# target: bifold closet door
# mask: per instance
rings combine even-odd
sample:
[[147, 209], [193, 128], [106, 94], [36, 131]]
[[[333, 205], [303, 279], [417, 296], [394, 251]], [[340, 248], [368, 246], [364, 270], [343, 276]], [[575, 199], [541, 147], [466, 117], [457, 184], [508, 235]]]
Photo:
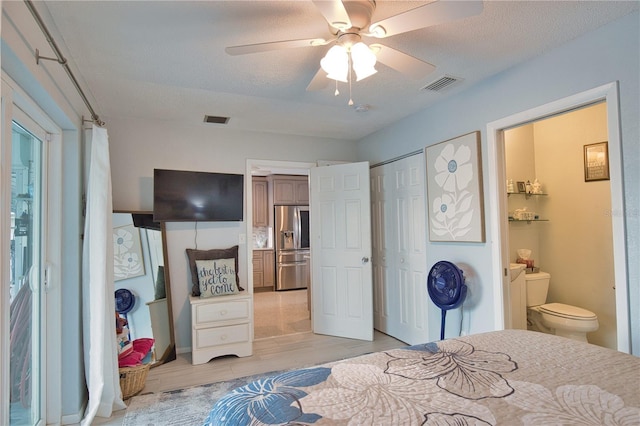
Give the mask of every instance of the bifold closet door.
[[425, 281], [427, 272], [425, 245], [426, 234], [425, 175], [424, 155], [420, 153], [373, 168], [371, 174], [373, 237], [374, 299], [374, 320], [375, 328], [409, 344], [419, 343], [428, 340], [427, 318], [428, 298]]

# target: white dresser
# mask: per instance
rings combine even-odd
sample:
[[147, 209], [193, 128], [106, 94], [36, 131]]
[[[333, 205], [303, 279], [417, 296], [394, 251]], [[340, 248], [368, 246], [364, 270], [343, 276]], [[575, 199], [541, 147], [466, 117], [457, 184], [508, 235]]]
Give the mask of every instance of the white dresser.
[[192, 329], [192, 365], [207, 363], [212, 358], [225, 355], [233, 355], [244, 357], [252, 355], [252, 340], [251, 319], [253, 310], [250, 295], [244, 290], [241, 294], [208, 298], [190, 297]]

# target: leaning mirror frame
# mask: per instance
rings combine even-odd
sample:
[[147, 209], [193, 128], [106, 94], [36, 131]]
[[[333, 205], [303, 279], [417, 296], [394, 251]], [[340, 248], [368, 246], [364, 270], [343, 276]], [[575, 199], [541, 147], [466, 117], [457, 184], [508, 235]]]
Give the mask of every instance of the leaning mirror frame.
[[[159, 225], [161, 240], [163, 269], [164, 275], [160, 277], [157, 270], [151, 270], [145, 266], [142, 271], [138, 271], [137, 274], [152, 279], [153, 289], [151, 293], [153, 297], [149, 296], [149, 290], [144, 291], [147, 296], [136, 302], [132, 310], [132, 314], [141, 308], [146, 310], [147, 314], [144, 320], [149, 322], [156, 343], [166, 341], [166, 347], [162, 353], [155, 352], [155, 359], [151, 366], [152, 368], [176, 359], [175, 341], [172, 308], [169, 266], [165, 222], [153, 222], [153, 213], [148, 211], [114, 210], [114, 214], [124, 214], [131, 215], [130, 223], [138, 222], [136, 227], [134, 223], [135, 229], [140, 231], [149, 228], [144, 225], [153, 223], [154, 230]], [[151, 259], [144, 259], [144, 253], [149, 256], [148, 244], [146, 249], [141, 248], [142, 265], [151, 264]], [[164, 298], [159, 298], [157, 283], [164, 278]], [[114, 235], [125, 230], [120, 230], [122, 222], [114, 220]], [[132, 337], [149, 337], [136, 335], [136, 325], [134, 320], [131, 325]], [[168, 331], [168, 336], [157, 335], [157, 330]], [[119, 285], [116, 280], [115, 289], [128, 287], [125, 285]], [[116, 279], [123, 279], [123, 276], [116, 273]], [[148, 242], [148, 235], [145, 234], [144, 242]], [[131, 247], [135, 248], [135, 240]], [[114, 263], [118, 259], [114, 255]], [[142, 311], [137, 315], [144, 315]], [[118, 245], [114, 250], [118, 251]], [[118, 270], [117, 265], [113, 268]]]

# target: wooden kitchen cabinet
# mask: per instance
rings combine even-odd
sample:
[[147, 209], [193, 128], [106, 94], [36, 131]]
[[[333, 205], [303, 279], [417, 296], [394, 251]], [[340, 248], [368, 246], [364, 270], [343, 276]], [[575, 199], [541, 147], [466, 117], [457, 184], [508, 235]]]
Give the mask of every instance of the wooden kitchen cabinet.
[[271, 178], [273, 193], [273, 205], [309, 205], [309, 193], [308, 176], [289, 176], [275, 175], [269, 178]]
[[268, 182], [266, 177], [252, 177], [252, 197], [253, 227], [265, 227], [269, 226], [268, 189]]
[[268, 250], [263, 252], [263, 270], [264, 274], [263, 281], [263, 287], [275, 287], [275, 260], [274, 251]]
[[269, 289], [274, 287], [275, 283], [275, 275], [274, 254], [273, 250], [253, 250], [253, 283], [254, 289]]
[[263, 257], [263, 250], [253, 250], [253, 258], [252, 262], [253, 268], [253, 285], [254, 289], [263, 287], [264, 285]]

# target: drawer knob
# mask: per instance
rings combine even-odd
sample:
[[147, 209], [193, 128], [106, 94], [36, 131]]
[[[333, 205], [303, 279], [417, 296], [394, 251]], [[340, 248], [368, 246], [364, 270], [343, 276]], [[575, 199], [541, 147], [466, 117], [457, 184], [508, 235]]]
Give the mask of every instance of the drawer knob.
[[226, 335], [222, 335], [220, 338], [220, 340], [224, 341], [227, 340], [227, 336]]
[[221, 316], [223, 316], [227, 315], [227, 310], [221, 310], [220, 313]]

